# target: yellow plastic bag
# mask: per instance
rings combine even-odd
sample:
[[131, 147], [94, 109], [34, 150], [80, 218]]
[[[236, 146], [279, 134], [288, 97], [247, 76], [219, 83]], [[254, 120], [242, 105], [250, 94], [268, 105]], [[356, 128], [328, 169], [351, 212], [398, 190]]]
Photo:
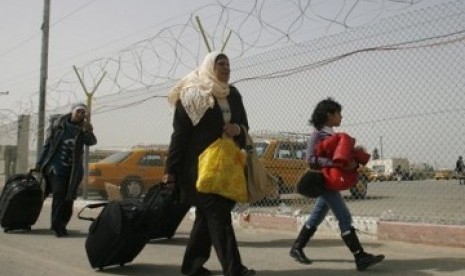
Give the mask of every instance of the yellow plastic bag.
[[220, 195], [238, 202], [247, 202], [248, 198], [247, 189], [244, 171], [245, 161], [245, 155], [239, 148], [232, 139], [226, 138], [220, 138], [207, 147], [199, 157], [198, 172], [198, 178], [196, 184], [196, 188], [199, 192], [206, 193], [212, 193]]

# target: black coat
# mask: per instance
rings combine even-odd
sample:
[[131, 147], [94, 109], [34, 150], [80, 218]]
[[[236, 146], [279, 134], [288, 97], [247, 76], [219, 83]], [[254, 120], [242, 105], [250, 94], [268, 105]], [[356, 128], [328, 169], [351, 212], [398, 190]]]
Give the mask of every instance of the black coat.
[[[66, 200], [70, 200], [75, 199], [79, 185], [83, 177], [83, 149], [85, 144], [89, 146], [97, 144], [97, 140], [92, 131], [85, 131], [81, 129], [77, 134], [75, 138], [75, 145], [73, 151], [73, 156], [71, 172], [68, 178], [68, 190]], [[37, 164], [45, 178], [46, 184], [46, 194], [48, 194], [51, 190], [47, 175], [46, 169], [52, 158], [58, 151], [61, 138], [66, 128], [66, 121], [69, 121], [71, 117], [71, 112], [56, 119], [49, 128], [47, 138]]]
[[[198, 174], [198, 157], [208, 146], [218, 139], [222, 137], [224, 122], [222, 112], [216, 100], [213, 108], [207, 110], [204, 115], [196, 126], [193, 125], [180, 101], [177, 102], [174, 115], [173, 128], [165, 172], [176, 176], [176, 187], [180, 195], [181, 202], [196, 205], [196, 200], [197, 192], [195, 186]], [[241, 96], [235, 87], [230, 86], [230, 93], [227, 98], [231, 111], [231, 119], [230, 123], [242, 125], [248, 129], [248, 122], [246, 113]], [[242, 131], [240, 136], [235, 137], [236, 142], [241, 148], [245, 148], [245, 136]]]

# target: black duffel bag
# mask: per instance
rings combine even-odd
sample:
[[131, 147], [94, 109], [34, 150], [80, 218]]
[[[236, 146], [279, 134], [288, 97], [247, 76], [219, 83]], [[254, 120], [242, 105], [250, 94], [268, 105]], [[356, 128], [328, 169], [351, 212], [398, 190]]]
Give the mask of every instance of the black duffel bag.
[[147, 207], [151, 217], [151, 224], [149, 230], [149, 236], [151, 239], [166, 238], [171, 239], [174, 235], [177, 229], [190, 208], [189, 205], [179, 202], [175, 196], [174, 191], [166, 187], [165, 183], [160, 183], [151, 187], [148, 191], [144, 199], [144, 205]]
[[[101, 270], [105, 267], [115, 265], [123, 266], [127, 263], [132, 262], [135, 257], [141, 252], [149, 240], [148, 230], [150, 226], [150, 221], [149, 212], [142, 202], [132, 199], [126, 199], [124, 200], [118, 200], [102, 203], [89, 204], [83, 207], [78, 214], [79, 219], [92, 221], [85, 243], [85, 248], [91, 267], [100, 269]], [[94, 209], [101, 207], [105, 207], [96, 218], [82, 216], [81, 213], [86, 209]]]
[[297, 184], [297, 189], [298, 193], [307, 197], [315, 198], [321, 195], [325, 190], [325, 180], [323, 175], [321, 171], [315, 170], [307, 170], [300, 178]]

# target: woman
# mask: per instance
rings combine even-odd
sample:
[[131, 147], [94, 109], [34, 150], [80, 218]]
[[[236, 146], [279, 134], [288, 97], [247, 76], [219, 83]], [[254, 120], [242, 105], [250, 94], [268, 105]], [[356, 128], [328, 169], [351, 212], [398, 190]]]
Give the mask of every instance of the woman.
[[206, 194], [197, 192], [195, 186], [198, 174], [198, 157], [209, 145], [219, 138], [226, 136], [234, 139], [241, 148], [245, 147], [245, 137], [241, 130], [241, 124], [248, 128], [247, 117], [241, 96], [235, 87], [228, 85], [230, 72], [229, 61], [225, 54], [218, 52], [212, 52], [207, 55], [200, 67], [183, 78], [169, 94], [169, 101], [175, 108], [173, 126], [174, 130], [171, 138], [164, 179], [165, 183], [175, 183], [175, 189], [179, 192], [181, 201], [194, 205], [196, 209], [196, 216], [184, 257], [181, 270], [184, 275], [211, 275], [210, 271], [203, 266], [209, 258], [212, 244], [215, 249], [223, 271], [224, 275], [231, 276], [255, 275], [255, 271], [249, 269], [242, 264], [232, 224], [231, 211], [235, 205], [234, 201], [215, 194]]
[[[380, 262], [384, 259], [384, 255], [374, 255], [364, 252], [354, 228], [352, 226], [352, 218], [349, 210], [344, 201], [339, 191], [329, 190], [325, 190], [317, 199], [313, 211], [301, 230], [290, 251], [290, 256], [300, 263], [306, 264], [310, 264], [311, 260], [307, 258], [303, 250], [309, 240], [313, 235], [329, 211], [331, 209], [338, 221], [342, 239], [350, 250], [354, 255], [356, 266], [358, 270], [364, 270], [370, 266]], [[342, 118], [341, 112], [342, 106], [331, 98], [319, 102], [313, 112], [310, 123], [315, 129], [311, 134], [308, 142], [307, 155], [307, 161], [312, 169], [320, 169], [323, 167], [334, 167], [338, 166], [329, 159], [316, 155], [316, 150], [318, 143], [334, 134], [334, 127], [340, 126]], [[347, 171], [354, 170], [360, 165], [352, 160], [346, 166], [340, 168]]]

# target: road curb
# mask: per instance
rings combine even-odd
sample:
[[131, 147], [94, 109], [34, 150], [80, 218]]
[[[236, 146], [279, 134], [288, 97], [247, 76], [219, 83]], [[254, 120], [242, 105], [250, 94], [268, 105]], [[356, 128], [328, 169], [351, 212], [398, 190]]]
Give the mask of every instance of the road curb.
[[[307, 219], [309, 215], [297, 215], [297, 216], [278, 214], [254, 213], [250, 213], [246, 211], [236, 215], [235, 218], [235, 224], [243, 228], [254, 228], [258, 229], [261, 228], [295, 232], [297, 233], [301, 228]], [[353, 226], [359, 230], [359, 234], [365, 238], [376, 238], [377, 230], [377, 218], [373, 217], [353, 217]], [[337, 220], [334, 216], [328, 215], [320, 225], [318, 228], [318, 232], [327, 235], [339, 236], [340, 232]]]
[[[389, 240], [440, 246], [465, 248], [465, 226], [443, 225], [381, 221], [373, 217], [353, 217], [353, 223], [354, 227], [359, 230], [359, 235], [365, 239]], [[243, 228], [254, 229], [269, 229], [294, 232], [297, 234], [308, 216], [273, 215], [269, 214], [243, 212], [235, 216], [235, 224]], [[327, 235], [339, 236], [340, 233], [336, 218], [332, 216], [327, 216], [318, 229], [318, 232]]]
[[433, 245], [465, 248], [465, 226], [449, 225], [422, 224], [416, 223], [410, 223], [386, 221], [380, 221], [378, 224], [378, 231], [377, 235], [379, 240], [392, 240]]
[[[450, 247], [465, 248], [465, 226], [459, 225], [443, 225], [420, 223], [413, 223], [389, 221], [383, 221], [376, 217], [353, 217], [353, 225], [358, 231], [360, 238], [366, 239], [400, 241], [405, 242]], [[272, 214], [256, 212], [251, 212], [245, 210], [241, 212], [233, 212], [233, 221], [236, 226], [246, 229], [259, 229], [274, 230], [292, 232], [297, 234], [307, 219], [309, 215], [276, 214]], [[320, 225], [318, 229], [319, 234], [339, 237], [340, 233], [337, 220], [334, 216], [328, 215]], [[105, 202], [98, 200], [87, 200], [79, 199], [75, 201], [75, 208], [81, 208], [90, 203]], [[193, 207], [186, 218], [193, 221], [196, 215]], [[51, 204], [51, 199], [47, 199], [43, 204]]]

